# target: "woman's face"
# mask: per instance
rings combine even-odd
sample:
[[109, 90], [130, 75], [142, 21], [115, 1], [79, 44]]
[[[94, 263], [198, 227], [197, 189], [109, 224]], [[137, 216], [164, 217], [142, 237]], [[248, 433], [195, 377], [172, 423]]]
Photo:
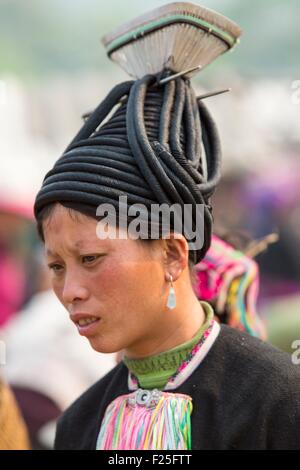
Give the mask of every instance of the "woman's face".
[[[60, 204], [56, 204], [51, 214], [43, 223], [47, 263], [51, 272], [52, 286], [56, 295], [68, 311], [80, 334], [87, 337], [92, 347], [99, 352], [111, 353], [124, 349], [138, 350], [139, 346], [148, 341], [158, 327], [163, 316], [169, 287], [166, 281], [162, 250], [149, 248], [149, 243], [159, 243], [159, 241], [150, 242], [137, 240], [116, 238], [103, 240], [98, 238], [96, 232], [97, 221], [76, 212], [76, 216]], [[92, 323], [83, 325], [89, 321]]]

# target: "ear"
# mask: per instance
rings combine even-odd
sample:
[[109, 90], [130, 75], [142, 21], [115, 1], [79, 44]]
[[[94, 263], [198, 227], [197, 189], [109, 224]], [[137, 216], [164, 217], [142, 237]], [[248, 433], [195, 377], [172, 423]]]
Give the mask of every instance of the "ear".
[[180, 234], [172, 232], [168, 234], [166, 238], [163, 239], [164, 257], [164, 265], [167, 276], [171, 274], [174, 281], [176, 281], [180, 275], [183, 270], [188, 266], [189, 252], [189, 248], [188, 243], [184, 236]]

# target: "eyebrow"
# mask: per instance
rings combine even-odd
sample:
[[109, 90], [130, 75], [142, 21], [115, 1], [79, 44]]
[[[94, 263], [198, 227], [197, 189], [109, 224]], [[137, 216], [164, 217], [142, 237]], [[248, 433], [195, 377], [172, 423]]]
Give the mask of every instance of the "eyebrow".
[[56, 256], [56, 253], [53, 252], [49, 249], [47, 249], [46, 254], [48, 256], [54, 256], [52, 257]]
[[[75, 246], [75, 248], [79, 249], [80, 247], [81, 249], [84, 244], [83, 240], [80, 240], [76, 242], [74, 246]], [[48, 256], [57, 256], [57, 253], [53, 252], [49, 249], [47, 249], [46, 254]], [[71, 250], [74, 251], [76, 250]]]

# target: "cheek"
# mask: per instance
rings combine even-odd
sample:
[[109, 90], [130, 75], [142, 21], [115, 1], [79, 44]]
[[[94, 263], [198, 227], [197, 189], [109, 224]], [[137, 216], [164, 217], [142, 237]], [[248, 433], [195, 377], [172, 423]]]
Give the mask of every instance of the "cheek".
[[135, 278], [132, 267], [127, 263], [123, 263], [122, 261], [114, 262], [110, 261], [106, 264], [101, 266], [98, 272], [88, 274], [88, 280], [89, 288], [92, 295], [100, 300], [107, 301], [114, 303], [122, 302], [126, 302], [126, 299], [130, 294], [135, 282]]
[[163, 278], [159, 266], [150, 261], [137, 261], [129, 262], [121, 259], [110, 262], [102, 266], [98, 273], [91, 276], [89, 284], [90, 290], [94, 298], [96, 298], [101, 302], [109, 303], [122, 311], [132, 309], [139, 306], [147, 300], [150, 292], [154, 298], [156, 292], [160, 295], [161, 278]]
[[62, 304], [64, 304], [62, 296], [63, 292], [63, 281], [55, 278], [56, 277], [52, 277], [51, 279], [51, 283], [52, 289]]

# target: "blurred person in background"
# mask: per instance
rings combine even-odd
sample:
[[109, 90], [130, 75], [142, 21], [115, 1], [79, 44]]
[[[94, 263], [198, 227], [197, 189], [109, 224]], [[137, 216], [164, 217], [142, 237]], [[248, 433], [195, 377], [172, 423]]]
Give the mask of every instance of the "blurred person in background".
[[[267, 338], [266, 329], [257, 308], [257, 299], [259, 291], [259, 268], [256, 262], [251, 256], [247, 256], [247, 250], [239, 249], [215, 234], [213, 234], [211, 245], [206, 255], [202, 261], [195, 266], [195, 272], [194, 289], [199, 299], [202, 299], [210, 303], [214, 309], [216, 319], [220, 322], [264, 340]], [[259, 242], [252, 242], [248, 248], [252, 247], [252, 252], [258, 249]], [[231, 237], [235, 235], [232, 232]]]
[[15, 202], [8, 198], [0, 194], [0, 329], [4, 327], [14, 316], [26, 300], [28, 279], [26, 275], [27, 266], [25, 261], [27, 256], [24, 251], [26, 243], [26, 236], [32, 215], [31, 208], [23, 205], [19, 201]]
[[300, 194], [298, 181], [300, 172], [299, 162], [287, 153], [285, 165], [277, 163], [267, 172], [230, 175], [224, 177], [214, 197], [217, 230], [231, 234], [231, 239], [235, 232], [240, 240], [242, 252], [251, 235], [255, 239], [263, 238], [272, 233], [277, 234], [277, 239], [264, 250], [258, 253], [256, 259], [260, 274], [260, 287], [257, 302], [257, 308], [264, 324], [266, 336], [269, 342], [289, 353], [293, 353], [292, 345], [295, 340], [300, 339], [300, 258], [299, 254], [300, 238], [300, 218], [299, 214], [300, 200]]
[[26, 427], [18, 407], [14, 396], [8, 385], [0, 378], [0, 450], [30, 450], [30, 445]]
[[299, 183], [300, 165], [298, 161], [287, 157], [287, 164], [283, 167], [274, 166], [267, 174], [257, 178], [244, 187], [245, 199], [245, 205], [256, 214], [251, 220], [251, 231], [257, 233], [272, 229], [277, 231], [279, 238], [278, 242], [269, 247], [267, 251], [259, 255], [257, 259], [260, 265], [262, 281], [262, 286], [260, 298], [260, 310], [266, 321], [268, 340], [290, 354], [293, 353], [295, 341], [300, 340], [300, 202], [300, 188]]

